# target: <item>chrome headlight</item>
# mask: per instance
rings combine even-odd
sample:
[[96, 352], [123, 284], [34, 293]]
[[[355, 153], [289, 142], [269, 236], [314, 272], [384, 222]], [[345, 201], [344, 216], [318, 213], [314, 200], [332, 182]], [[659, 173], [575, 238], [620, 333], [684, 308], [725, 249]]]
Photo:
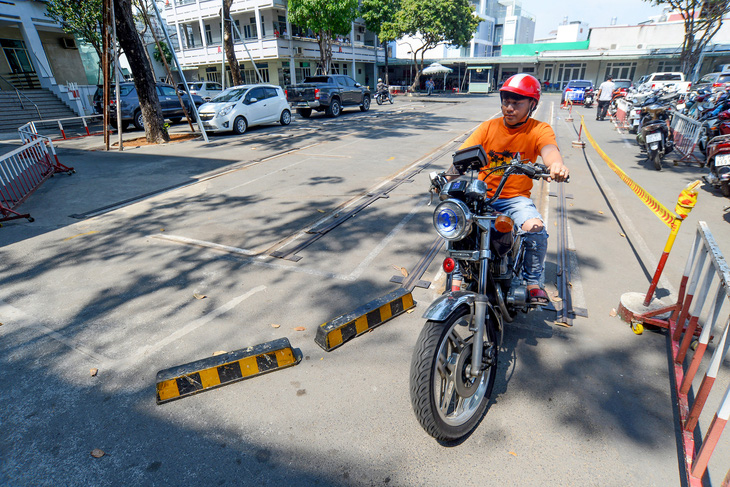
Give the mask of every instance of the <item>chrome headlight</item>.
[[220, 110], [221, 111], [217, 114], [220, 116], [224, 116], [231, 112], [234, 106], [233, 105], [229, 105]]
[[450, 241], [457, 241], [462, 239], [470, 233], [472, 227], [473, 219], [472, 215], [468, 208], [463, 202], [453, 199], [449, 199], [440, 203], [434, 211], [433, 222], [438, 233], [444, 238]]

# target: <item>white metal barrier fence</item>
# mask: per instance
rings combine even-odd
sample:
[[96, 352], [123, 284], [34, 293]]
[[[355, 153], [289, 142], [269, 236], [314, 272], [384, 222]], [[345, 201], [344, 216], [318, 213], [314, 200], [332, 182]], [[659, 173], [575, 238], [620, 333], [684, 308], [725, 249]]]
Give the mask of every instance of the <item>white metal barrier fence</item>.
[[621, 128], [626, 129], [630, 128], [628, 120], [630, 110], [632, 105], [624, 99], [620, 98], [616, 100], [616, 118], [618, 123]]
[[75, 172], [73, 168], [63, 165], [59, 161], [51, 140], [46, 137], [28, 133], [21, 135], [24, 145], [0, 157], [0, 222], [14, 219], [25, 218], [29, 221], [34, 221], [30, 214], [22, 214], [14, 210], [23, 202], [47, 179], [57, 172], [65, 172], [69, 174]]
[[675, 149], [682, 155], [681, 161], [693, 160], [698, 163], [704, 164], [704, 159], [697, 158], [694, 154], [698, 141], [702, 124], [698, 121], [681, 114], [674, 112], [672, 117], [671, 126]]
[[82, 137], [101, 134], [104, 132], [103, 121], [103, 115], [92, 115], [86, 116], [47, 120], [41, 120], [29, 122], [22, 126], [18, 130], [23, 139], [22, 132], [31, 133], [44, 136], [55, 141]]
[[[708, 465], [730, 415], [730, 385], [721, 399], [716, 395], [711, 398], [712, 387], [718, 376], [722, 362], [728, 357], [730, 318], [719, 320], [723, 305], [730, 303], [730, 269], [705, 222], [699, 222], [695, 240], [685, 267], [677, 304], [670, 320], [670, 329], [672, 333], [672, 352], [674, 360], [677, 400], [683, 439], [688, 485], [700, 487]], [[695, 430], [708, 398], [719, 405], [697, 450], [695, 447]], [[690, 390], [700, 367], [704, 367], [704, 376], [691, 401]], [[716, 341], [711, 360], [702, 364], [703, 357], [713, 336]], [[683, 364], [693, 341], [697, 347], [685, 373]], [[698, 328], [702, 328], [697, 341], [696, 337]], [[704, 323], [700, 324], [701, 317]]]

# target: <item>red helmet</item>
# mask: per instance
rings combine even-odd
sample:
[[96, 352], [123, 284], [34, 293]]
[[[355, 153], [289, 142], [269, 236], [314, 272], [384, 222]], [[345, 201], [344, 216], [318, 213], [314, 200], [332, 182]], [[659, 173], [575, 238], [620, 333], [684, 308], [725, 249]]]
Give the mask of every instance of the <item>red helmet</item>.
[[539, 81], [530, 74], [520, 74], [514, 75], [507, 79], [499, 91], [502, 92], [509, 92], [532, 98], [537, 102], [539, 102], [541, 91], [541, 86]]

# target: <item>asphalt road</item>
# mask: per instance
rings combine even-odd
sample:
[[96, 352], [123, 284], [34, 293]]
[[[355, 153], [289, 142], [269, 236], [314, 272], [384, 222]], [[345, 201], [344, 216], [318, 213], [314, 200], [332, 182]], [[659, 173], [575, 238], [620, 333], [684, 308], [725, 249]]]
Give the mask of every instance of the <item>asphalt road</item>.
[[[319, 485], [326, 486], [531, 485], [662, 486], [682, 484], [665, 333], [635, 334], [611, 312], [625, 291], [645, 292], [669, 232], [592, 150], [571, 149], [577, 122], [567, 122], [556, 95], [547, 95], [536, 118], [552, 121], [571, 174], [569, 213], [570, 245], [578, 262], [571, 275], [574, 305], [587, 309], [588, 318], [575, 318], [573, 328], [556, 327], [553, 312], [542, 311], [521, 317], [507, 328], [495, 392], [486, 417], [470, 437], [456, 445], [440, 445], [422, 431], [411, 411], [407, 371], [424, 309], [444, 285], [438, 256], [423, 276], [433, 287], [414, 291], [417, 308], [327, 354], [313, 342], [318, 326], [398, 287], [389, 278], [414, 267], [434, 239], [427, 193], [427, 172], [447, 168], [451, 151], [480, 122], [499, 113], [498, 97], [407, 98], [364, 112], [348, 110], [339, 119], [297, 119], [288, 127], [255, 127], [242, 136], [214, 135], [208, 144], [198, 141], [104, 153], [97, 138], [58, 143], [61, 162], [76, 167], [74, 176], [58, 175], [44, 184], [23, 207], [36, 222], [14, 221], [0, 229], [3, 266], [0, 276], [0, 485]], [[286, 337], [305, 356], [300, 365], [158, 406], [155, 402], [155, 375], [159, 370], [279, 338]], [[696, 165], [681, 163], [658, 172], [642, 161], [634, 142], [607, 123], [593, 121], [594, 110], [579, 108], [599, 145], [634, 179], [672, 210], [679, 191], [702, 173]], [[720, 194], [705, 187], [677, 239], [658, 293], [669, 302], [678, 285], [698, 220], [706, 220], [725, 253], [729, 235]], [[421, 171], [298, 253], [299, 261], [271, 258], [271, 251], [291, 249], [401, 175]], [[730, 441], [725, 435], [710, 464], [711, 480], [718, 484], [727, 470]], [[535, 197], [545, 204], [549, 232], [556, 225], [554, 185], [536, 189]], [[555, 238], [551, 238], [547, 272], [549, 290], [555, 290]], [[700, 425], [706, 428], [719, 400], [712, 397]], [[716, 387], [724, 391], [729, 373], [725, 367]], [[104, 457], [92, 458], [92, 449], [104, 450]]]

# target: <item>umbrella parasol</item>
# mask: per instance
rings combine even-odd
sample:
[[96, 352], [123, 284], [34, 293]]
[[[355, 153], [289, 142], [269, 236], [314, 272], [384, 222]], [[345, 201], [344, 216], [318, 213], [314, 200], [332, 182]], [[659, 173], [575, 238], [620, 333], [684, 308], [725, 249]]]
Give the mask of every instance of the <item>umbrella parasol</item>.
[[446, 87], [446, 83], [445, 83], [447, 75], [453, 71], [452, 69], [444, 66], [439, 63], [433, 63], [427, 67], [423, 69], [422, 74], [426, 75], [430, 75], [444, 73], [444, 90]]

